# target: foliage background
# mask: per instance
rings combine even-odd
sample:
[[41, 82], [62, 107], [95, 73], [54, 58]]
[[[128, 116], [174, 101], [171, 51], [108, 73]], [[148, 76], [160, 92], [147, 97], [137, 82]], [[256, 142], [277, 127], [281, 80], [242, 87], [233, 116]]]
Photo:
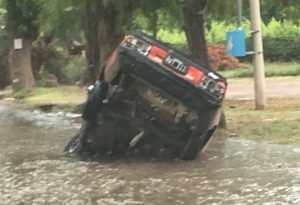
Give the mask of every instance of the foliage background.
[[[84, 21], [85, 1], [79, 0], [38, 0], [39, 12], [37, 22], [39, 26], [38, 38], [34, 43], [35, 56], [38, 53], [43, 53], [44, 57], [42, 62], [36, 67], [34, 72], [37, 79], [40, 80], [48, 73], [52, 73], [58, 75], [60, 83], [74, 83], [79, 81], [85, 71], [86, 64], [84, 54], [80, 56], [69, 56], [67, 48], [67, 42], [69, 38], [85, 43], [84, 28]], [[300, 11], [300, 1], [290, 0], [261, 0], [262, 14], [262, 23], [264, 43], [264, 53], [267, 61], [300, 61]], [[152, 34], [154, 16], [157, 16], [157, 37], [162, 40], [174, 45], [174, 47], [184, 52], [187, 52], [186, 38], [183, 30], [183, 26], [181, 7], [183, 1], [171, 0], [167, 1], [155, 0], [151, 1], [141, 0], [139, 7], [135, 10], [132, 24], [134, 29], [142, 30], [150, 34]], [[225, 39], [226, 31], [236, 29], [235, 6], [235, 0], [228, 0], [224, 1], [216, 0], [208, 0], [208, 6], [206, 10], [206, 38], [209, 44], [215, 44], [224, 43]], [[8, 49], [7, 40], [8, 36], [5, 30], [5, 16], [6, 12], [3, 6], [3, 0], [0, 0], [0, 40], [1, 44], [0, 49], [0, 85], [8, 81], [7, 61]], [[250, 31], [249, 12], [249, 8], [248, 1], [244, 1], [243, 14], [244, 14], [243, 27], [246, 32]], [[116, 0], [112, 1], [118, 5], [118, 9], [126, 5], [126, 1]], [[248, 50], [251, 50], [251, 35], [247, 32], [247, 39]], [[125, 27], [120, 28], [128, 32]], [[111, 1], [105, 0], [106, 4]]]
[[[8, 67], [7, 57], [8, 55], [8, 47], [7, 34], [5, 31], [5, 18], [4, 18], [6, 11], [0, 7], [0, 39], [1, 44], [0, 49], [0, 88], [4, 87], [9, 82], [8, 75], [9, 75], [7, 67]], [[1, 6], [2, 2], [1, 0], [0, 2], [0, 6]]]
[[[300, 43], [300, 25], [295, 24], [291, 20], [287, 20], [283, 22], [273, 19], [267, 24], [262, 23], [263, 36], [264, 44], [264, 49], [265, 59], [268, 61], [296, 61], [300, 60]], [[212, 44], [225, 43], [226, 35], [226, 31], [236, 29], [235, 23], [227, 23], [223, 21], [211, 21], [211, 29], [206, 31], [206, 38], [208, 43]], [[177, 30], [172, 30], [160, 29], [158, 33], [158, 37], [162, 40], [177, 45], [175, 46], [186, 53], [187, 48], [185, 44], [186, 41], [185, 36], [183, 31]], [[243, 23], [243, 28], [247, 34], [247, 44], [248, 50], [251, 50], [251, 46], [252, 42], [250, 32], [250, 21], [246, 19]]]

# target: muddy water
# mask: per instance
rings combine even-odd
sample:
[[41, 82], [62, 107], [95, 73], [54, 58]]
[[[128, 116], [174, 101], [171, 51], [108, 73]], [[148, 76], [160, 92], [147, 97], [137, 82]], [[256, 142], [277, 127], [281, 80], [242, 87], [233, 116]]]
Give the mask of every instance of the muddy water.
[[18, 205], [29, 204], [68, 204], [72, 205], [81, 204], [109, 204], [113, 205], [126, 204], [228, 204], [263, 204], [267, 205], [280, 204], [300, 204], [300, 147], [274, 145], [238, 139], [228, 139], [216, 138], [209, 147], [207, 151], [200, 159], [190, 162], [156, 162], [144, 160], [122, 159], [112, 161], [92, 162], [66, 158], [62, 154], [62, 149], [72, 134], [76, 132], [79, 126], [62, 113], [54, 114], [45, 114], [34, 111], [17, 111], [0, 104], [0, 204]]

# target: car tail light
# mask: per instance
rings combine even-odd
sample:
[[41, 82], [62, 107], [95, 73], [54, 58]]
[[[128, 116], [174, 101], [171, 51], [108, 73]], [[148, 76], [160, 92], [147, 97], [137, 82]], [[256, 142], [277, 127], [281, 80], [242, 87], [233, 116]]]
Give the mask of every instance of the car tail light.
[[224, 96], [226, 90], [226, 86], [224, 82], [220, 81], [217, 81], [211, 78], [212, 77], [205, 76], [201, 82], [198, 86], [198, 87], [202, 88], [202, 89], [207, 91], [215, 96], [220, 99], [222, 99]]
[[151, 45], [150, 45], [147, 43], [143, 41], [138, 39], [131, 36], [129, 36], [123, 45], [128, 48], [136, 50], [137, 52], [145, 56], [147, 56], [149, 53], [151, 49]]
[[221, 81], [220, 80], [217, 84], [219, 92], [221, 96], [219, 97], [223, 99], [226, 93], [226, 89], [227, 87], [225, 83]]
[[191, 82], [195, 85], [199, 85], [199, 84], [204, 76], [204, 73], [200, 70], [192, 66], [190, 66], [187, 73], [187, 74], [183, 77], [187, 80]]
[[167, 57], [168, 53], [164, 50], [156, 46], [152, 46], [152, 48], [148, 56], [148, 58], [149, 58], [154, 61], [160, 64], [164, 63], [163, 62], [163, 58], [164, 59]]

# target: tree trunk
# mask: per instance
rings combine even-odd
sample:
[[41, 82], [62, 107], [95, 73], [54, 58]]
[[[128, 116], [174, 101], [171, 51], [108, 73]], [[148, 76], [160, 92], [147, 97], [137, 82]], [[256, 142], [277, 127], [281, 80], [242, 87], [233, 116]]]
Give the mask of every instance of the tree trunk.
[[138, 8], [138, 6], [137, 1], [133, 0], [127, 0], [125, 6], [126, 7], [121, 9], [126, 10], [125, 14], [125, 18], [126, 28], [127, 32], [129, 32], [133, 31], [135, 26], [134, 23], [134, 19], [133, 15], [136, 8]]
[[[6, 45], [5, 43], [5, 48], [4, 52], [5, 51], [2, 55], [0, 54], [0, 85], [0, 90], [5, 88], [10, 82], [9, 74], [8, 63], [8, 55], [9, 49], [7, 48], [6, 50]], [[4, 41], [7, 39], [2, 39], [2, 41]], [[1, 38], [0, 40], [1, 42]]]
[[100, 0], [94, 1], [96, 0], [86, 0], [85, 25], [85, 34], [87, 42], [86, 43], [86, 53], [90, 83], [93, 83], [96, 79], [98, 75], [99, 69], [100, 58], [99, 37], [98, 33], [99, 31], [99, 24], [102, 5], [102, 1]]
[[151, 14], [151, 24], [152, 34], [154, 38], [157, 38], [158, 26], [158, 15], [156, 11], [153, 11]]
[[0, 77], [1, 75], [0, 82], [0, 90], [3, 89], [9, 84], [8, 71], [6, 66], [0, 65]]
[[209, 67], [209, 62], [207, 50], [207, 46], [205, 38], [204, 18], [204, 14], [207, 2], [206, 0], [185, 0], [185, 4], [183, 9], [184, 21], [184, 26], [187, 38], [188, 44], [188, 46], [190, 50], [192, 58], [199, 63], [204, 66]]
[[14, 92], [24, 89], [29, 89], [35, 86], [35, 80], [33, 74], [31, 60], [31, 55], [32, 43], [36, 38], [38, 34], [38, 26], [36, 22], [39, 11], [37, 4], [32, 1], [28, 0], [24, 1], [10, 0], [6, 0], [5, 3], [7, 12], [6, 15], [6, 27], [9, 39], [9, 52], [8, 61], [10, 70], [10, 74], [11, 82]]
[[124, 33], [118, 24], [120, 20], [124, 20], [125, 23], [128, 29], [131, 29], [132, 25], [132, 13], [134, 8], [134, 4], [130, 1], [127, 3], [127, 7], [123, 9], [128, 9], [131, 11], [121, 13], [117, 7], [118, 5], [112, 2], [108, 3], [104, 6], [103, 1], [101, 0], [97, 1], [93, 0], [86, 0], [86, 24], [85, 33], [87, 41], [86, 46], [86, 52], [88, 64], [89, 75], [92, 82], [93, 82], [100, 77], [99, 75], [104, 67], [106, 61], [116, 47], [119, 43], [122, 38]]
[[[207, 0], [185, 0], [185, 4], [183, 8], [184, 22], [184, 26], [188, 43], [188, 46], [192, 57], [195, 61], [208, 68], [210, 68], [209, 60], [208, 56], [207, 45], [205, 37], [205, 19], [204, 21], [205, 9], [207, 4]], [[219, 124], [220, 127], [224, 128], [226, 127], [226, 123], [224, 111], [222, 111], [221, 118]]]
[[23, 89], [29, 89], [34, 87], [35, 85], [35, 80], [33, 76], [32, 70], [31, 59], [31, 41], [29, 40], [23, 39], [22, 42], [22, 48], [20, 49], [15, 49], [13, 39], [11, 41], [9, 56], [9, 61], [10, 73], [12, 85], [14, 92], [19, 91]]
[[120, 42], [124, 34], [123, 33], [121, 28], [118, 28], [118, 21], [120, 17], [121, 14], [117, 11], [116, 6], [117, 5], [111, 4], [110, 4], [105, 7], [105, 12], [103, 17], [101, 18], [100, 23], [99, 37], [100, 47], [100, 66], [102, 69], [106, 61]]

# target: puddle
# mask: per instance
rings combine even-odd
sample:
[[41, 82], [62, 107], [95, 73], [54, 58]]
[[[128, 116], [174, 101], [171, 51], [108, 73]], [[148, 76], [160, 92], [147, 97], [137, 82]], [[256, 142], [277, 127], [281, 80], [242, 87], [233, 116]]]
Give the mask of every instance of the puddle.
[[262, 204], [266, 205], [281, 204], [300, 204], [300, 154], [299, 147], [261, 143], [235, 138], [226, 139], [219, 137], [214, 139], [205, 153], [197, 160], [188, 162], [178, 161], [151, 162], [142, 160], [124, 159], [98, 162], [86, 161], [80, 161], [64, 157], [62, 153], [63, 148], [72, 135], [76, 133], [80, 125], [71, 121], [72, 117], [61, 113], [46, 114], [39, 112], [22, 111], [11, 109], [0, 104], [0, 204], [113, 204], [229, 204]]

